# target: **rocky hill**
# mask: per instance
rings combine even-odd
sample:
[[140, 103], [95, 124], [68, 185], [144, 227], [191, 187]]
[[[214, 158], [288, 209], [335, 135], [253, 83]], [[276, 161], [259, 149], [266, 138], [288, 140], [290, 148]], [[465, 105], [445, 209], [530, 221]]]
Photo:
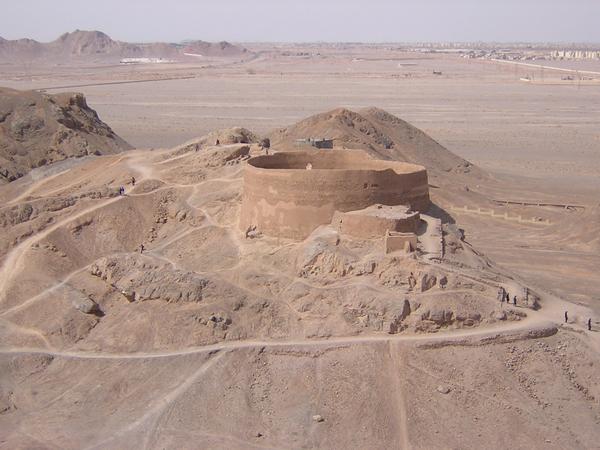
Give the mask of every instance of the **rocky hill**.
[[[384, 252], [382, 238], [359, 240], [327, 225], [300, 242], [240, 233], [238, 222], [244, 187], [243, 173], [248, 155], [265, 153], [256, 143], [213, 144], [217, 135], [230, 142], [252, 141], [252, 134], [239, 129], [214, 132], [205, 140], [175, 149], [133, 150], [121, 155], [81, 159], [60, 173], [43, 171], [0, 187], [0, 436], [1, 448], [126, 448], [173, 449], [186, 448], [237, 449], [259, 448], [368, 449], [506, 448], [507, 438], [515, 449], [592, 449], [600, 441], [599, 333], [583, 329], [588, 310], [521, 281], [466, 241], [459, 224], [439, 223], [428, 217], [415, 252]], [[497, 301], [499, 287], [520, 298], [517, 305]], [[475, 224], [484, 232], [494, 228], [493, 218]], [[431, 261], [431, 243], [444, 249]], [[556, 325], [568, 308], [570, 324]], [[126, 186], [126, 195], [116, 195], [119, 186]], [[511, 235], [501, 236], [511, 246]]]
[[334, 145], [346, 148], [364, 149], [378, 158], [404, 161], [424, 165], [432, 175], [448, 174], [454, 176], [467, 174], [476, 177], [485, 177], [485, 172], [448, 150], [425, 133], [407, 122], [381, 109], [369, 108], [356, 112], [342, 108], [312, 116], [286, 128], [275, 131], [271, 136], [272, 145], [276, 148], [292, 150], [298, 148], [295, 143], [296, 139], [313, 138], [329, 138], [334, 140]]
[[178, 60], [193, 58], [198, 55], [213, 57], [240, 57], [250, 53], [246, 49], [226, 42], [212, 43], [201, 41], [190, 41], [183, 43], [131, 43], [114, 40], [104, 33], [99, 31], [76, 30], [62, 35], [57, 39], [48, 43], [43, 43], [30, 39], [7, 40], [0, 38], [0, 61], [12, 63], [20, 63], [32, 61], [52, 63], [81, 60], [85, 61], [96, 60], [110, 62], [118, 61], [123, 58], [160, 58]]
[[101, 121], [96, 112], [87, 105], [85, 97], [78, 93], [66, 93], [55, 95], [49, 95], [34, 91], [19, 91], [0, 87], [0, 183], [14, 180], [28, 173], [31, 169], [68, 158], [90, 155], [113, 154], [132, 147], [112, 131], [108, 125]]

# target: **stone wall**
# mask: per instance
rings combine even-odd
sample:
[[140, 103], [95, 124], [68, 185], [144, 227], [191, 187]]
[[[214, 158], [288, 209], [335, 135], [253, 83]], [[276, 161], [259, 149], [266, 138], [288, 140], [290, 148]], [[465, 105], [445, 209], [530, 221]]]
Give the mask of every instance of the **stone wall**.
[[417, 211], [425, 211], [430, 205], [427, 173], [424, 167], [395, 161], [375, 160], [363, 151], [349, 150], [317, 150], [304, 152], [277, 153], [273, 155], [256, 157], [249, 160], [244, 172], [244, 189], [239, 227], [243, 231], [253, 226], [266, 235], [297, 239], [304, 239], [320, 225], [330, 223], [336, 210], [343, 212], [362, 209], [374, 204], [395, 205], [406, 205]]

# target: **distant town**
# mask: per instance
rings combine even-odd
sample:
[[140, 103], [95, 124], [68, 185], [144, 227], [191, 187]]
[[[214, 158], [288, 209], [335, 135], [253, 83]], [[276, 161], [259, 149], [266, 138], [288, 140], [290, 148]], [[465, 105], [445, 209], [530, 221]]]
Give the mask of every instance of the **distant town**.
[[543, 43], [539, 44], [523, 43], [506, 44], [484, 43], [419, 43], [406, 46], [411, 50], [428, 53], [456, 53], [465, 58], [490, 59], [500, 60], [523, 61], [548, 60], [600, 60], [600, 44], [573, 44], [567, 45]]

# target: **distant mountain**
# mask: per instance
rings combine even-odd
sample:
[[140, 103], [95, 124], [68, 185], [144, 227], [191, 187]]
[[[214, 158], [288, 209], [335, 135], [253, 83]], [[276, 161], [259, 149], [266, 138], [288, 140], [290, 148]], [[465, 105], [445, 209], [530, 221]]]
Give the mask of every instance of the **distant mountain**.
[[115, 134], [109, 126], [100, 120], [96, 112], [87, 105], [85, 97], [78, 93], [65, 93], [54, 95], [43, 94], [36, 91], [20, 91], [0, 87], [0, 183], [14, 180], [28, 173], [31, 169], [68, 158], [90, 155], [112, 154], [132, 148], [129, 144]]
[[233, 57], [242, 55], [248, 53], [248, 50], [244, 48], [236, 46], [228, 42], [224, 41], [216, 43], [212, 43], [199, 40], [197, 41], [188, 41], [184, 43], [183, 52], [187, 54], [198, 54], [204, 56], [231, 56]]
[[242, 57], [250, 54], [247, 49], [225, 42], [213, 43], [201, 41], [190, 41], [183, 43], [130, 43], [113, 40], [103, 32], [77, 30], [62, 35], [57, 39], [48, 43], [43, 43], [30, 39], [7, 40], [0, 37], [0, 61], [19, 63], [32, 61], [37, 62], [59, 62], [83, 60], [117, 61], [124, 58], [157, 58], [177, 60], [186, 60], [200, 56], [209, 57]]

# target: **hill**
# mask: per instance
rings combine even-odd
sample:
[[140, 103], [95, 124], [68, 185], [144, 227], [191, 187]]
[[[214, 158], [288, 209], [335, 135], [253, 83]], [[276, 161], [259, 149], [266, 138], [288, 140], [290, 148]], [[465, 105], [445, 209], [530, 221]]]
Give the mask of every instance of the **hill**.
[[131, 43], [114, 40], [106, 34], [100, 31], [77, 30], [62, 35], [57, 39], [48, 43], [43, 43], [30, 39], [7, 40], [0, 38], [0, 61], [15, 63], [20, 63], [32, 61], [53, 63], [82, 60], [86, 61], [95, 60], [110, 62], [118, 61], [123, 58], [159, 58], [175, 60], [184, 60], [199, 55], [213, 57], [238, 57], [248, 54], [248, 50], [226, 42], [212, 43], [201, 41], [191, 41], [184, 43]]
[[55, 95], [48, 95], [33, 91], [19, 91], [0, 87], [0, 182], [12, 181], [28, 173], [31, 169], [68, 158], [90, 155], [113, 154], [132, 147], [112, 131], [108, 125], [101, 121], [96, 112], [87, 105], [85, 97], [78, 93], [66, 93]]
[[295, 140], [312, 137], [333, 139], [335, 146], [353, 149], [364, 149], [377, 158], [404, 161], [424, 165], [432, 175], [468, 175], [479, 178], [487, 176], [484, 171], [448, 150], [422, 131], [405, 121], [381, 109], [369, 108], [355, 112], [344, 108], [341, 108], [312, 116], [284, 129], [277, 130], [271, 134], [272, 145], [276, 148], [292, 150], [296, 148]]
[[[599, 438], [598, 333], [583, 330], [588, 310], [523, 282], [466, 242], [457, 225], [425, 221], [416, 252], [384, 252], [382, 239], [356, 240], [333, 227], [323, 227], [301, 242], [241, 233], [237, 225], [244, 189], [243, 171], [248, 156], [265, 153], [256, 143], [216, 144], [214, 137], [230, 137], [229, 143], [254, 140], [245, 129], [218, 131], [182, 147], [81, 159], [60, 172], [43, 171], [0, 187], [0, 436], [4, 448], [140, 448], [200, 448], [223, 449], [274, 448], [378, 449], [383, 448], [504, 448], [508, 438], [516, 449], [596, 449]], [[520, 297], [518, 306], [498, 302], [499, 286]], [[434, 262], [429, 256], [434, 237], [441, 251]], [[570, 324], [555, 325], [568, 308]], [[480, 230], [490, 230], [490, 220], [478, 222]], [[116, 195], [118, 186], [127, 186], [126, 195]]]

